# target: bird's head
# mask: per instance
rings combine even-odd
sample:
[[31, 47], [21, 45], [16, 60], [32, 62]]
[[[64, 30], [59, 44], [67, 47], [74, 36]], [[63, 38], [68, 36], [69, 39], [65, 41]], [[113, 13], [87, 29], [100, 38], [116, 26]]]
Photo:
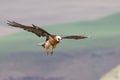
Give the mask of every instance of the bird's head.
[[62, 40], [62, 37], [58, 36], [55, 37], [55, 38], [59, 44]]

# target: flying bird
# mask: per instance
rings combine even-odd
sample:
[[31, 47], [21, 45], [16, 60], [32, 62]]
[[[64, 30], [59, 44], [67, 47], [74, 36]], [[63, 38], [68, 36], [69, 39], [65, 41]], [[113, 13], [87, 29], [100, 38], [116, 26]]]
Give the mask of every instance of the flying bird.
[[43, 29], [33, 24], [32, 25], [32, 26], [23, 25], [18, 23], [14, 21], [8, 21], [8, 23], [7, 23], [9, 26], [21, 28], [27, 31], [31, 32], [35, 34], [39, 37], [46, 37], [46, 41], [41, 43], [38, 43], [38, 45], [39, 45], [46, 49], [47, 56], [49, 53], [49, 49], [51, 45], [52, 47], [51, 55], [53, 55], [55, 49], [58, 43], [59, 43], [63, 40], [61, 39], [72, 39], [77, 40], [87, 38], [86, 36], [80, 35], [76, 35], [66, 36], [62, 37], [58, 35], [54, 35], [49, 33]]

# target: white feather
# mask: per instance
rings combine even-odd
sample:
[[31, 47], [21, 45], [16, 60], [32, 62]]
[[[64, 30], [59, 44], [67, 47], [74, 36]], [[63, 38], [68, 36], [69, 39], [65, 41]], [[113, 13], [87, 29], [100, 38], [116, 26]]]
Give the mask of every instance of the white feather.
[[41, 45], [45, 44], [45, 42], [43, 42], [36, 44], [39, 46], [43, 46]]

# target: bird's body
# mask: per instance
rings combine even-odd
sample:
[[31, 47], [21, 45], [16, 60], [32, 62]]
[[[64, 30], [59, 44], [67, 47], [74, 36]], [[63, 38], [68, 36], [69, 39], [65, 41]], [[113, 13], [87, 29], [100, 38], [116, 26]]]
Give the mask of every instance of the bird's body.
[[51, 55], [53, 55], [54, 50], [56, 47], [59, 42], [60, 44], [60, 41], [58, 41], [58, 37], [61, 41], [62, 38], [59, 36], [55, 36], [54, 38], [50, 37], [48, 38], [50, 39], [45, 42], [37, 44], [41, 46], [43, 46], [46, 50], [47, 56], [49, 53], [49, 48], [52, 47], [52, 50]]
[[17, 23], [13, 21], [8, 21], [8, 23], [7, 24], [14, 27], [18, 27], [28, 31], [31, 32], [35, 33], [38, 37], [42, 37], [40, 36], [45, 37], [46, 37], [46, 41], [42, 43], [37, 44], [43, 46], [46, 50], [47, 56], [49, 53], [49, 49], [52, 45], [52, 48], [51, 55], [53, 55], [55, 49], [58, 43], [61, 43], [59, 42], [63, 39], [75, 39], [75, 40], [87, 38], [87, 37], [80, 35], [75, 35], [62, 37], [57, 35], [53, 35], [49, 33], [43, 29], [32, 24], [32, 26], [28, 26]]

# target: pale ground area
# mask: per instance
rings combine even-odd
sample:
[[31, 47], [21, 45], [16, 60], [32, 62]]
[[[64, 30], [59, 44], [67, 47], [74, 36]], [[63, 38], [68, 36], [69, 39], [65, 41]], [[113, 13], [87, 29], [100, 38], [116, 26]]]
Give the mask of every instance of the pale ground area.
[[[33, 24], [38, 25], [47, 25], [61, 23], [73, 22], [89, 20], [93, 20], [101, 18], [115, 13], [119, 13], [120, 11], [120, 0], [0, 0], [0, 36], [6, 35], [10, 33], [13, 33], [19, 31], [18, 29], [6, 28], [8, 27], [6, 23], [7, 23], [7, 20], [15, 21], [20, 23], [23, 24], [29, 25]], [[1, 26], [4, 25], [6, 26]]]
[[100, 80], [120, 80], [120, 65], [118, 65], [118, 66], [103, 76]]
[[19, 22], [25, 24], [33, 24], [33, 23], [37, 25], [41, 25], [46, 24], [44, 25], [60, 23], [73, 22], [85, 20], [93, 20], [99, 18], [116, 13], [120, 12], [120, 0], [0, 0], [0, 23], [4, 24], [6, 20], [11, 20]]

